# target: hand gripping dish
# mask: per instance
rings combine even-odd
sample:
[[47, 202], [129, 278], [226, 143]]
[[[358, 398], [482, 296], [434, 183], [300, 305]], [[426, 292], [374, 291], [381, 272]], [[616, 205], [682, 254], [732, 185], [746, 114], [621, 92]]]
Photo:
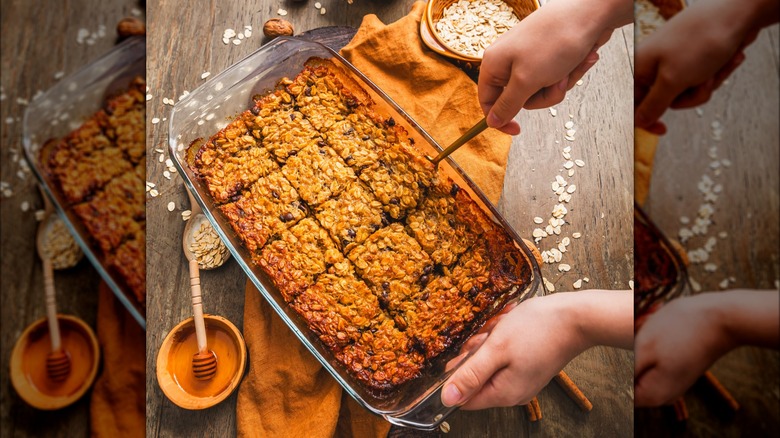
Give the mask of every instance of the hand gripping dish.
[[423, 157], [438, 153], [438, 145], [377, 87], [333, 51], [321, 45], [292, 38], [278, 38], [200, 87], [173, 107], [168, 141], [176, 164], [210, 221], [253, 283], [303, 343], [355, 400], [395, 424], [426, 429], [434, 428], [455, 409], [441, 406], [439, 392], [444, 381], [461, 364], [459, 345], [506, 305], [533, 295], [540, 282], [538, 267], [529, 250], [493, 209], [482, 193], [451, 160], [441, 164], [438, 171]]
[[106, 283], [140, 325], [145, 326], [145, 208], [144, 204], [145, 156], [145, 39], [136, 36], [121, 43], [100, 58], [62, 80], [30, 103], [24, 116], [24, 147], [26, 158], [46, 195], [52, 200], [72, 235]]

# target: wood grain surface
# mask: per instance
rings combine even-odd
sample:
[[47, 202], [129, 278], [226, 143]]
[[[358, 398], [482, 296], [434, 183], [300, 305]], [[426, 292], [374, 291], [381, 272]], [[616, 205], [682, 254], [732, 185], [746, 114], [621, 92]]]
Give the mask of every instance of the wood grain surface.
[[[702, 291], [719, 291], [721, 282], [731, 277], [727, 288], [776, 289], [780, 273], [779, 237], [780, 233], [780, 149], [778, 81], [778, 25], [761, 32], [757, 40], [746, 51], [746, 61], [700, 110], [674, 111], [663, 116], [670, 130], [659, 142], [646, 211], [662, 231], [672, 238], [677, 238], [681, 215], [694, 219], [704, 199], [697, 185], [704, 174], [724, 188], [714, 204], [715, 212], [707, 237], [727, 233], [727, 239], [717, 238], [717, 243], [707, 262], [718, 266], [715, 272], [706, 272], [702, 263], [689, 266], [689, 275], [701, 285]], [[744, 346], [728, 354], [715, 363], [712, 372], [742, 405], [740, 411], [733, 416], [717, 402], [706, 385], [695, 385], [685, 398], [691, 416], [686, 425], [676, 423], [672, 409], [638, 409], [637, 414], [637, 436], [773, 436], [780, 428], [780, 352]], [[707, 238], [698, 236], [684, 245], [689, 250], [702, 247]], [[710, 163], [724, 159], [731, 161], [731, 167], [722, 167], [717, 177]], [[722, 140], [713, 139], [713, 125], [716, 121], [722, 125]], [[717, 160], [709, 156], [712, 146], [716, 147]]]
[[[582, 158], [586, 163], [570, 180], [579, 187], [573, 196], [563, 236], [579, 231], [584, 237], [574, 241], [563, 259], [574, 267], [570, 273], [558, 274], [557, 265], [545, 265], [543, 274], [561, 290], [572, 290], [572, 283], [579, 277], [589, 276], [588, 288], [627, 289], [632, 275], [632, 79], [631, 58], [633, 33], [630, 27], [616, 32], [609, 43], [601, 49], [601, 60], [558, 108], [558, 116], [553, 118], [548, 110], [523, 112], [518, 118], [525, 132], [514, 139], [500, 209], [519, 234], [530, 238], [536, 216], [548, 218], [557, 200], [549, 187], [557, 174], [565, 174], [561, 149], [571, 144], [574, 158]], [[153, 99], [148, 102], [148, 180], [157, 184], [161, 196], [148, 199], [148, 299], [147, 363], [150, 370], [164, 336], [177, 323], [190, 315], [186, 264], [180, 242], [184, 224], [179, 213], [189, 207], [182, 183], [178, 176], [169, 181], [161, 176], [165, 166], [158, 161], [155, 148], [166, 150], [168, 106], [162, 103], [163, 97], [174, 99], [202, 83], [202, 72], [216, 74], [256, 50], [264, 41], [260, 32], [264, 21], [277, 16], [280, 6], [290, 12], [284, 18], [293, 23], [297, 33], [324, 26], [359, 26], [364, 14], [375, 13], [387, 24], [406, 15], [413, 1], [356, 1], [351, 6], [342, 0], [319, 0], [328, 12], [321, 16], [313, 1], [301, 2], [223, 0], [219, 2], [201, 2], [198, 8], [182, 8], [180, 3], [169, 1], [149, 1], [148, 81]], [[450, 418], [450, 436], [630, 436], [633, 428], [632, 381], [633, 369], [632, 352], [596, 347], [576, 359], [565, 369], [595, 405], [593, 411], [584, 415], [554, 382], [539, 395], [544, 420], [530, 425], [522, 407], [457, 413]], [[179, 409], [163, 396], [151, 372], [147, 374], [147, 432], [149, 436], [232, 436], [235, 432], [235, 395], [207, 411], [191, 412]], [[245, 275], [232, 259], [225, 266], [201, 274], [206, 312], [223, 315], [242, 328]], [[248, 24], [253, 25], [253, 35], [238, 45], [224, 45], [221, 38], [225, 28], [241, 29]], [[570, 114], [577, 125], [576, 142], [564, 141], [564, 125]], [[437, 435], [394, 429], [394, 436], [422, 436]], [[544, 240], [544, 250], [556, 245], [551, 239]], [[172, 201], [177, 205], [174, 212], [167, 211], [167, 204]], [[158, 124], [150, 124], [154, 117], [161, 119]]]
[[[14, 195], [0, 198], [0, 234], [2, 254], [0, 261], [0, 319], [3, 328], [0, 343], [0, 421], [3, 436], [89, 436], [89, 393], [73, 405], [60, 411], [46, 412], [36, 410], [26, 405], [15, 392], [8, 378], [8, 367], [10, 354], [15, 342], [26, 326], [45, 315], [42, 267], [35, 249], [36, 222], [34, 212], [44, 207], [32, 173], [24, 173], [22, 178], [16, 175], [22, 167], [15, 157], [22, 157], [22, 119], [26, 105], [37, 92], [46, 90], [59, 81], [57, 73], [71, 74], [112, 48], [116, 41], [115, 27], [118, 21], [137, 12], [143, 13], [143, 6], [132, 0], [113, 1], [77, 0], [66, 2], [51, 2], [44, 8], [19, 0], [2, 1], [2, 36], [0, 43], [2, 50], [2, 100], [0, 104], [0, 180], [10, 184]], [[58, 312], [77, 316], [94, 328], [97, 309], [97, 294], [100, 277], [87, 260], [83, 259], [76, 267], [55, 273]], [[97, 33], [101, 25], [105, 26], [105, 36], [96, 38], [93, 45], [77, 41], [79, 28]], [[20, 208], [25, 201], [30, 208], [25, 212]]]

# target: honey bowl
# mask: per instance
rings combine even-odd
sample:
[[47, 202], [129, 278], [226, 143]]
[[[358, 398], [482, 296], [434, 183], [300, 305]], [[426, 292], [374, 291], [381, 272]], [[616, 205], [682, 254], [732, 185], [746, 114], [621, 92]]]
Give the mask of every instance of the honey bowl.
[[159, 386], [167, 398], [181, 408], [192, 410], [206, 409], [223, 401], [236, 389], [244, 374], [247, 360], [246, 346], [239, 330], [229, 321], [223, 317], [212, 315], [204, 315], [204, 319], [209, 350], [213, 351], [217, 358], [217, 371], [213, 378], [203, 381], [195, 378], [192, 365], [193, 355], [198, 352], [194, 322], [192, 317], [181, 322], [171, 330], [164, 340], [158, 354], [156, 364], [156, 373]]
[[[448, 45], [444, 36], [437, 30], [436, 23], [440, 21], [444, 13], [445, 9], [458, 2], [464, 0], [429, 0], [428, 2], [421, 21], [421, 37], [425, 45], [432, 50], [442, 55], [456, 60], [462, 63], [470, 63], [476, 65], [480, 64], [482, 60], [482, 56], [477, 56], [469, 54]], [[503, 0], [504, 3], [511, 8], [517, 18], [521, 20], [540, 7], [539, 0]]]
[[71, 363], [71, 371], [63, 381], [55, 382], [48, 377], [46, 359], [51, 350], [51, 341], [46, 317], [39, 319], [27, 327], [15, 344], [11, 354], [10, 371], [12, 385], [21, 398], [32, 407], [43, 410], [55, 410], [67, 407], [82, 397], [94, 382], [99, 365], [100, 353], [97, 337], [88, 325], [74, 316], [58, 314], [57, 318], [59, 323], [62, 346], [69, 356]]

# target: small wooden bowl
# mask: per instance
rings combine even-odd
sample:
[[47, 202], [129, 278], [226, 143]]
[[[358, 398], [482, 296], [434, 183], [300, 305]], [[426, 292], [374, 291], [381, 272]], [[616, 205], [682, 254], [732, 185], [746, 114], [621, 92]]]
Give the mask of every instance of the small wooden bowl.
[[156, 364], [156, 373], [159, 386], [168, 399], [181, 408], [192, 410], [206, 409], [219, 403], [225, 399], [236, 389], [242, 378], [246, 367], [247, 357], [246, 345], [240, 332], [232, 323], [223, 317], [212, 315], [204, 315], [208, 345], [208, 349], [214, 351], [217, 357], [217, 371], [215, 377], [208, 381], [199, 381], [194, 378], [192, 367], [192, 357], [198, 351], [193, 318], [186, 319], [173, 328], [165, 338], [158, 354]]
[[19, 396], [32, 407], [43, 410], [57, 410], [70, 405], [82, 397], [94, 382], [99, 364], [100, 352], [97, 338], [91, 328], [80, 319], [73, 316], [58, 314], [63, 348], [67, 351], [71, 359], [71, 373], [61, 382], [52, 382], [46, 378], [46, 358], [50, 350], [50, 342], [47, 319], [43, 318], [36, 321], [27, 327], [15, 344], [11, 354], [10, 366], [11, 382]]
[[[469, 62], [477, 65], [481, 63], [482, 58], [469, 55], [461, 52], [448, 46], [437, 31], [435, 25], [441, 18], [445, 9], [459, 0], [429, 0], [422, 20], [427, 24], [427, 30], [434, 38], [438, 44], [437, 48], [432, 47], [426, 39], [428, 37], [422, 34], [424, 32], [421, 27], [421, 36], [424, 42], [428, 47], [444, 56], [450, 57], [462, 62]], [[535, 10], [539, 8], [539, 0], [503, 0], [506, 4], [514, 10], [516, 16], [521, 20]], [[443, 52], [439, 50], [443, 48]]]

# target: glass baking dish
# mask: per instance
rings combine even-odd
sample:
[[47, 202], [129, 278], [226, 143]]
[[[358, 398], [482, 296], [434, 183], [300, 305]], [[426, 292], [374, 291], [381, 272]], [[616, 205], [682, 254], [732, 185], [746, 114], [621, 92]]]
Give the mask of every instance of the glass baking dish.
[[71, 75], [62, 79], [54, 86], [31, 102], [25, 112], [23, 124], [23, 140], [25, 156], [43, 190], [55, 206], [58, 213], [92, 264], [120, 301], [141, 326], [145, 328], [145, 308], [138, 303], [130, 289], [125, 287], [123, 282], [113, 276], [100, 255], [91, 247], [89, 234], [81, 221], [70, 208], [64, 208], [69, 204], [64, 196], [53, 184], [40, 158], [41, 149], [48, 139], [61, 138], [77, 128], [88, 118], [102, 108], [106, 97], [126, 88], [132, 78], [138, 76], [145, 77], [146, 61], [146, 45], [144, 37], [133, 37], [121, 43], [102, 56]]
[[635, 312], [637, 323], [641, 323], [644, 317], [650, 314], [665, 302], [682, 295], [685, 291], [688, 284], [687, 270], [678, 250], [657, 227], [640, 207], [635, 204], [634, 209], [634, 228], [635, 286], [634, 290]]
[[[188, 147], [197, 140], [208, 138], [226, 126], [228, 122], [253, 104], [252, 97], [273, 89], [282, 77], [295, 77], [303, 68], [304, 62], [312, 57], [329, 59], [355, 79], [374, 99], [376, 113], [392, 117], [397, 121], [405, 120], [410, 135], [425, 154], [433, 156], [442, 148], [424, 131], [391, 99], [361, 73], [334, 51], [320, 44], [284, 36], [274, 40], [202, 85], [176, 104], [170, 117], [169, 132], [169, 148], [175, 164], [186, 184], [210, 221], [237, 261], [260, 292], [301, 341], [351, 396], [364, 407], [398, 425], [429, 430], [436, 428], [446, 417], [457, 409], [445, 407], [440, 403], [440, 391], [444, 382], [468, 355], [459, 358], [457, 348], [437, 359], [433, 367], [421, 377], [401, 386], [387, 397], [377, 397], [350, 375], [292, 308], [288, 306], [272, 281], [257, 267], [251, 263], [251, 255], [243, 246], [226, 219], [215, 206], [206, 186], [196, 178], [187, 163]], [[468, 191], [471, 196], [492, 219], [503, 227], [514, 240], [531, 268], [530, 279], [523, 288], [508, 292], [512, 297], [505, 305], [521, 301], [535, 294], [539, 288], [541, 276], [536, 260], [520, 238], [500, 216], [481, 191], [455, 163], [449, 159], [439, 165], [461, 188]]]

